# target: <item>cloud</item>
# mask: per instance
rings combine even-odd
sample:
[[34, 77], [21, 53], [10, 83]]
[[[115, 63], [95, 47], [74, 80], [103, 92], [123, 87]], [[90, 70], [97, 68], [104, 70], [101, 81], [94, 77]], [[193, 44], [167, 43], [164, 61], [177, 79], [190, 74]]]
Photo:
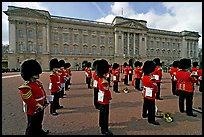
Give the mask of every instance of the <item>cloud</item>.
[[3, 12], [4, 10], [5, 12], [8, 8], [8, 6], [12, 6], [23, 7], [27, 8], [26, 7], [34, 9], [49, 10], [47, 7], [43, 6], [43, 4], [39, 2], [2, 2], [2, 42], [4, 44], [9, 44], [9, 38], [8, 31], [9, 33], [8, 27], [9, 29], [8, 22], [8, 16], [4, 13]]
[[[117, 16], [121, 16], [121, 9], [123, 8], [124, 13], [123, 16], [124, 17], [140, 20], [146, 20], [147, 22], [147, 27], [157, 29], [174, 31], [179, 32], [185, 30], [194, 31], [198, 32], [202, 37], [202, 2], [163, 2], [162, 5], [166, 8], [168, 12], [161, 14], [155, 14], [157, 13], [153, 10], [155, 9], [150, 9], [149, 12], [143, 13], [137, 13], [136, 10], [138, 9], [134, 9], [126, 2], [115, 2], [111, 7], [111, 13], [105, 17], [98, 19], [99, 20], [103, 22], [107, 22], [109, 23], [113, 21], [112, 17]], [[200, 36], [199, 41], [199, 46], [201, 49], [202, 45], [202, 39]]]

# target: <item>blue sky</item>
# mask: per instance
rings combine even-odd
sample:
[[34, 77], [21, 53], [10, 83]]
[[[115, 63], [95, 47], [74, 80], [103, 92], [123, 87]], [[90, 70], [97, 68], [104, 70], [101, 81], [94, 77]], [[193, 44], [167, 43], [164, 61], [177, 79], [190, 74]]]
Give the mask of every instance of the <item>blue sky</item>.
[[[194, 31], [198, 32], [202, 36], [202, 2], [2, 2], [2, 39], [3, 44], [8, 44], [8, 18], [3, 12], [7, 10], [8, 6], [13, 6], [26, 7], [35, 9], [46, 10], [52, 15], [59, 16], [75, 18], [105, 22], [111, 23], [115, 16], [121, 16], [134, 19], [141, 20], [147, 20], [147, 27], [152, 28], [179, 32], [185, 30]], [[202, 37], [199, 40], [199, 47], [202, 48]]]

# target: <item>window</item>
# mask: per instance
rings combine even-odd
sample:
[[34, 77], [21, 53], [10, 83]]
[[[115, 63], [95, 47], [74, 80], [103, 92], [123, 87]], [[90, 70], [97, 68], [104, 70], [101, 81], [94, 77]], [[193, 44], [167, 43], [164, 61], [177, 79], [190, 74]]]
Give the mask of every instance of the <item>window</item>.
[[42, 31], [38, 31], [37, 33], [37, 37], [40, 38], [42, 38]]
[[54, 40], [57, 41], [58, 39], [58, 33], [54, 33]]
[[112, 42], [113, 38], [111, 37], [109, 37], [109, 41], [108, 44], [110, 45], [114, 44]]
[[64, 42], [68, 42], [69, 41], [68, 38], [68, 33], [65, 33], [64, 36]]
[[92, 44], [96, 44], [96, 36], [94, 35], [92, 35]]
[[74, 42], [77, 43], [78, 41], [78, 34], [74, 34]]
[[64, 49], [64, 55], [67, 55], [68, 53], [68, 46], [65, 46]]
[[96, 46], [92, 46], [92, 54], [95, 55], [97, 54], [97, 51]]
[[21, 30], [19, 30], [19, 38], [23, 38], [23, 31]]
[[33, 36], [32, 30], [29, 30], [28, 33], [28, 38], [32, 38]]
[[24, 47], [23, 43], [20, 43], [19, 46], [19, 52], [23, 52], [24, 51]]
[[101, 36], [100, 39], [100, 44], [103, 45], [105, 44], [105, 40], [104, 36]]
[[33, 52], [33, 46], [32, 42], [29, 42], [28, 47], [28, 52]]
[[88, 35], [83, 35], [83, 43], [88, 43]]
[[42, 53], [42, 44], [39, 44], [37, 50], [38, 53]]

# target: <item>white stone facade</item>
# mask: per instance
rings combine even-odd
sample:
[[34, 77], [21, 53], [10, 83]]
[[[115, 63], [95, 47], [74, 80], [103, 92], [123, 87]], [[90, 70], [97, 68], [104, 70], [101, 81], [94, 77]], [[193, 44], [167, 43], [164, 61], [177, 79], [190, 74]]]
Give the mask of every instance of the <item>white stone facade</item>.
[[83, 60], [92, 62], [97, 59], [104, 59], [108, 60], [110, 64], [117, 62], [120, 64], [131, 61], [135, 62], [137, 60], [144, 61], [148, 59], [152, 59], [159, 57], [164, 64], [170, 64], [175, 60], [179, 60], [184, 57], [190, 58], [194, 61], [198, 61], [198, 40], [200, 36], [197, 32], [187, 31], [177, 32], [147, 28], [146, 24], [147, 22], [143, 20], [135, 20], [117, 16], [110, 25], [110, 23], [97, 22], [93, 21], [62, 17], [50, 15], [48, 11], [38, 10], [9, 6], [7, 11], [3, 12], [8, 15], [9, 25], [9, 45], [8, 67], [11, 68], [18, 68], [23, 61], [28, 58], [35, 58], [42, 66], [43, 70], [49, 70], [49, 62], [52, 58], [63, 59], [67, 62], [71, 62], [73, 70], [75, 68], [77, 63], [81, 68]]

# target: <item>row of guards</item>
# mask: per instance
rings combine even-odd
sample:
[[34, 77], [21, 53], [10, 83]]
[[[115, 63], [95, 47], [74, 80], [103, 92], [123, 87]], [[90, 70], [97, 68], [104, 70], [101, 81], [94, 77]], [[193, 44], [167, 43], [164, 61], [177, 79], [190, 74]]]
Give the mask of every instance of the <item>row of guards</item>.
[[[118, 82], [123, 81], [126, 87], [123, 91], [128, 94], [128, 80], [132, 82], [136, 90], [140, 91], [143, 96], [143, 106], [142, 117], [147, 119], [150, 124], [160, 125], [155, 119], [158, 113], [156, 112], [161, 112], [155, 104], [155, 100], [163, 100], [160, 96], [160, 86], [162, 78], [162, 72], [160, 60], [158, 57], [153, 60], [148, 60], [143, 63], [139, 61], [134, 62], [135, 70], [131, 64], [124, 63], [123, 67], [122, 69], [118, 63], [111, 65], [104, 59], [94, 61], [92, 69], [90, 61], [87, 63], [85, 68], [86, 82], [89, 89], [94, 89], [94, 106], [99, 112], [99, 125], [101, 129], [101, 133], [105, 135], [114, 135], [109, 129], [109, 105], [112, 98], [110, 90], [111, 85], [111, 81], [113, 81], [113, 91], [120, 94], [118, 87]], [[24, 105], [24, 111], [27, 116], [27, 126], [25, 134], [28, 135], [48, 135], [49, 130], [45, 131], [42, 129], [42, 125], [44, 114], [44, 110], [50, 103], [50, 113], [54, 116], [58, 115], [56, 110], [64, 107], [59, 104], [59, 98], [63, 98], [65, 94], [65, 90], [69, 90], [71, 85], [70, 81], [72, 76], [70, 68], [71, 64], [69, 63], [65, 63], [63, 59], [59, 61], [55, 58], [50, 61], [50, 72], [51, 70], [49, 88], [51, 95], [46, 95], [42, 82], [38, 80], [42, 71], [40, 64], [35, 60], [32, 59], [26, 60], [20, 66], [21, 76], [25, 82], [18, 89]], [[199, 68], [197, 68], [197, 64], [193, 63], [196, 68], [191, 68], [191, 59], [184, 58], [174, 63], [173, 67], [178, 69], [175, 71], [170, 71], [172, 83], [172, 93], [179, 96], [179, 111], [182, 113], [186, 112], [186, 115], [196, 117], [192, 110], [194, 87], [195, 83], [199, 85], [199, 91], [202, 92], [202, 62]], [[169, 112], [161, 114], [166, 122], [173, 122], [173, 115]], [[186, 111], [184, 109], [184, 101], [186, 98]], [[135, 78], [131, 79], [134, 71]], [[92, 71], [94, 71], [93, 76]]]

